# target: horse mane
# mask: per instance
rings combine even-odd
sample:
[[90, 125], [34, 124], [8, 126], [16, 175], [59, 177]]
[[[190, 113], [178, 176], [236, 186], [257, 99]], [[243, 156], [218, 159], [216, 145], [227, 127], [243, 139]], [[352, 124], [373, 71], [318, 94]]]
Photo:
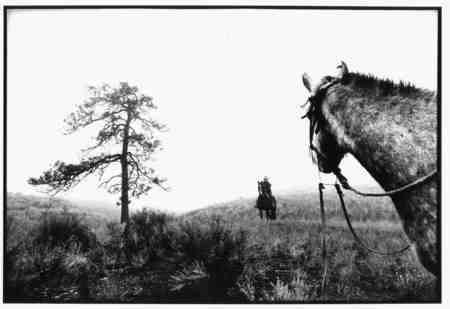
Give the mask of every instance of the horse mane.
[[327, 108], [322, 108], [318, 115], [328, 127], [331, 138], [336, 138], [338, 145], [355, 152], [356, 142], [373, 152], [383, 149], [391, 149], [395, 148], [398, 153], [402, 153], [405, 162], [413, 154], [422, 162], [433, 162], [436, 149], [436, 119], [437, 115], [436, 92], [425, 89], [419, 88], [410, 83], [403, 81], [396, 83], [389, 79], [378, 78], [370, 74], [349, 72], [343, 76], [340, 84], [330, 89], [333, 94], [330, 98], [330, 103], [326, 104]]
[[416, 87], [412, 83], [403, 81], [396, 83], [390, 79], [383, 78], [379, 78], [371, 74], [365, 74], [357, 72], [349, 72], [345, 77], [343, 81], [344, 84], [351, 84], [355, 90], [357, 90], [364, 95], [369, 95], [377, 97], [398, 96], [417, 99], [421, 98], [425, 99], [429, 99], [436, 94], [432, 91]]

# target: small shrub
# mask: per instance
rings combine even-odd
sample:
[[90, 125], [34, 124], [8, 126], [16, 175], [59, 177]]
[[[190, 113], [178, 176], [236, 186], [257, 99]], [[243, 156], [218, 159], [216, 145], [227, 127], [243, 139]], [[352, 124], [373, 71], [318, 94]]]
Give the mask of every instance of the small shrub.
[[170, 276], [169, 286], [171, 291], [178, 291], [184, 289], [188, 286], [192, 286], [201, 280], [208, 279], [208, 275], [203, 265], [197, 262], [189, 265], [183, 269], [175, 272], [174, 274]]
[[221, 220], [217, 218], [204, 225], [199, 224], [194, 221], [190, 222], [186, 222], [181, 225], [181, 230], [183, 234], [180, 240], [180, 250], [183, 256], [183, 260], [189, 264], [197, 261], [203, 265], [209, 279], [210, 295], [211, 299], [224, 299], [233, 287], [237, 287], [237, 282], [239, 277], [242, 273], [244, 266], [243, 262], [246, 242], [246, 234], [241, 230], [234, 232], [225, 226]]
[[144, 209], [132, 215], [129, 227], [129, 232], [125, 239], [125, 248], [135, 263], [144, 266], [152, 267], [154, 263], [171, 257], [176, 251], [176, 238], [175, 231], [169, 223], [173, 221], [173, 217], [165, 213]]
[[298, 271], [296, 271], [294, 276], [291, 282], [287, 284], [283, 283], [281, 280], [277, 279], [276, 283], [273, 286], [273, 294], [270, 298], [275, 301], [305, 301], [309, 300], [311, 287], [307, 283], [306, 277]]
[[53, 289], [60, 286], [65, 273], [63, 265], [64, 255], [64, 249], [60, 247], [51, 248], [42, 246], [37, 247], [29, 246], [21, 248], [20, 257], [11, 263], [7, 272], [7, 291], [6, 295], [9, 300], [19, 299], [50, 299], [50, 295], [49, 290]]
[[80, 217], [75, 214], [48, 214], [43, 217], [43, 220], [37, 228], [35, 234], [34, 245], [39, 246], [43, 245], [52, 248], [59, 246], [66, 248], [74, 244], [78, 245], [83, 252], [95, 246], [96, 242], [95, 234], [92, 233], [87, 226], [82, 223]]

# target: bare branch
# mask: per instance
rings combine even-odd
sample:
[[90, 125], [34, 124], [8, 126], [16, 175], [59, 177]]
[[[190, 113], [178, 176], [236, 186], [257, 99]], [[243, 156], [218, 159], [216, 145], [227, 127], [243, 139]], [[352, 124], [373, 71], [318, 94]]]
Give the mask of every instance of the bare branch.
[[121, 178], [121, 175], [119, 174], [117, 175], [115, 175], [109, 178], [105, 181], [101, 182], [99, 185], [99, 187], [108, 187], [110, 182], [115, 179], [117, 178]]
[[154, 170], [150, 168], [150, 171], [147, 170], [143, 167], [139, 163], [135, 158], [133, 154], [129, 152], [128, 157], [130, 160], [131, 165], [136, 169], [139, 176], [142, 176], [146, 178], [152, 184], [154, 184], [158, 186], [165, 191], [169, 191], [169, 188], [163, 186], [162, 183], [166, 180], [153, 176], [153, 177], [149, 175], [149, 172], [153, 175]]

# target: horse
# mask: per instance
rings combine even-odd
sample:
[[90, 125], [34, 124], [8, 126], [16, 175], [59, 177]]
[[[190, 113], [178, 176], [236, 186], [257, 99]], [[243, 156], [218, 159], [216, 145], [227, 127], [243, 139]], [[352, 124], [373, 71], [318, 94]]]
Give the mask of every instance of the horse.
[[263, 219], [264, 210], [265, 212], [267, 221], [276, 219], [276, 200], [274, 196], [268, 194], [262, 190], [261, 182], [258, 181], [258, 190], [259, 194], [257, 200], [256, 206], [259, 210], [260, 218]]
[[436, 276], [441, 273], [437, 243], [437, 191], [438, 187], [437, 166], [437, 113], [436, 92], [418, 88], [409, 83], [402, 82], [396, 83], [388, 79], [381, 79], [372, 75], [350, 72], [346, 64], [341, 61], [337, 76], [326, 76], [314, 85], [308, 74], [303, 74], [303, 83], [310, 94], [308, 110], [305, 116], [310, 120], [310, 145], [313, 161], [323, 173], [339, 173], [339, 165], [345, 154], [352, 154], [385, 191], [394, 190], [411, 183], [427, 174], [431, 175], [426, 181], [395, 193], [390, 197], [401, 220], [403, 229], [419, 262], [431, 273]]

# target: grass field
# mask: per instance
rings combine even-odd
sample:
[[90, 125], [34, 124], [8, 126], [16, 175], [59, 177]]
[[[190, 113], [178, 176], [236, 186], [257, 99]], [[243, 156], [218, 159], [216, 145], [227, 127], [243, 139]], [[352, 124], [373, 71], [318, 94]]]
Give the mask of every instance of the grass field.
[[[320, 284], [323, 267], [321, 254], [318, 198], [316, 192], [293, 192], [278, 196], [278, 217], [276, 221], [267, 222], [260, 220], [252, 199], [241, 199], [176, 216], [149, 210], [140, 211], [133, 215], [131, 228], [127, 238], [122, 240], [123, 228], [107, 214], [84, 212], [67, 202], [56, 201], [50, 211], [43, 203], [37, 203], [35, 198], [16, 195], [8, 195], [8, 209], [5, 277], [6, 281], [5, 295], [7, 301], [75, 301], [175, 303], [186, 302], [202, 303], [291, 302], [427, 302], [440, 301], [435, 291], [435, 279], [422, 268], [411, 252], [395, 257], [387, 257], [370, 254], [356, 245], [346, 225], [333, 192], [327, 189], [325, 196], [328, 226], [326, 231], [329, 266], [326, 290], [321, 294]], [[345, 196], [355, 228], [368, 244], [381, 250], [392, 250], [402, 247], [406, 240], [393, 206], [387, 198], [361, 199], [349, 194]]]

